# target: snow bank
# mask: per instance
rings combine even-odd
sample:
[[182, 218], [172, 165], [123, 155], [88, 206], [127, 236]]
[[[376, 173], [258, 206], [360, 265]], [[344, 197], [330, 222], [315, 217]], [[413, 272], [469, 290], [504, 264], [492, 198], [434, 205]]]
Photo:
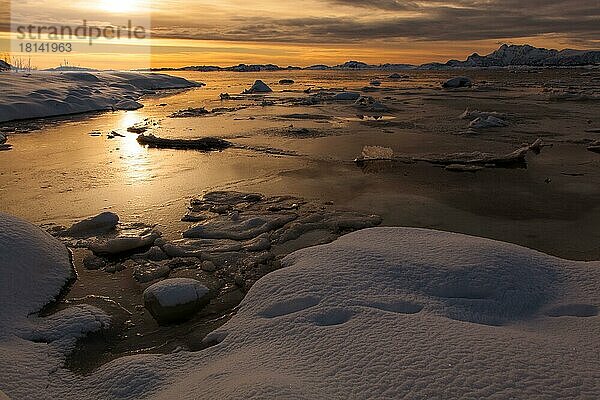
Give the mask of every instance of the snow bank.
[[68, 250], [62, 243], [37, 227], [12, 216], [0, 213], [0, 390], [4, 390], [12, 399], [29, 398], [53, 398], [44, 391], [52, 374], [61, 368], [67, 353], [73, 348], [76, 339], [90, 332], [101, 329], [109, 324], [109, 318], [98, 309], [85, 305], [72, 307], [45, 318], [41, 318], [36, 315], [44, 306], [55, 300], [74, 275]]
[[145, 306], [150, 312], [156, 320], [162, 323], [167, 323], [186, 319], [192, 316], [208, 302], [209, 289], [196, 280], [185, 278], [176, 278], [172, 279], [167, 279], [154, 284], [146, 289], [143, 294]]
[[[410, 228], [375, 228], [348, 234], [331, 244], [301, 250], [282, 260], [286, 267], [268, 275], [255, 284], [231, 320], [204, 340], [214, 346], [196, 353], [182, 351], [168, 355], [139, 355], [115, 360], [88, 376], [76, 376], [58, 367], [49, 379], [34, 369], [22, 377], [0, 368], [1, 389], [14, 398], [162, 399], [293, 398], [329, 399], [334, 398], [554, 398], [597, 398], [600, 391], [600, 372], [597, 367], [597, 350], [599, 346], [600, 264], [566, 261], [511, 244], [457, 234]], [[0, 358], [6, 364], [5, 353]]]
[[2, 76], [2, 90], [0, 94], [0, 122], [23, 119], [48, 117], [95, 111], [124, 109], [129, 110], [143, 107], [136, 101], [145, 94], [162, 89], [175, 89], [195, 87], [202, 85], [182, 78], [161, 74], [148, 74], [129, 72], [76, 72], [70, 73], [38, 72], [33, 74], [13, 73], [7, 73]]

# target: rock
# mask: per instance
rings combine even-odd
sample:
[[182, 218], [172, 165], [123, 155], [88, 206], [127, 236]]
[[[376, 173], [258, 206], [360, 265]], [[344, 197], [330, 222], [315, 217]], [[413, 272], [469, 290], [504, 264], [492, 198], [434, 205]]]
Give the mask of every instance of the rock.
[[115, 238], [97, 241], [88, 245], [88, 248], [96, 254], [105, 254], [114, 255], [138, 249], [152, 246], [157, 238], [161, 237], [161, 233], [157, 231], [152, 231], [151, 233], [141, 236], [122, 236]]
[[160, 279], [167, 277], [170, 273], [171, 269], [168, 265], [151, 262], [144, 262], [135, 266], [133, 274], [134, 279], [140, 283], [145, 283]]
[[71, 236], [92, 236], [100, 233], [104, 233], [115, 229], [119, 222], [119, 217], [117, 214], [110, 212], [105, 212], [96, 216], [85, 219], [73, 225], [69, 228], [63, 231], [62, 235]]
[[370, 85], [373, 86], [379, 86], [381, 85], [381, 81], [377, 80], [374, 80], [370, 82]]
[[407, 79], [410, 77], [407, 75], [401, 75], [397, 73], [394, 73], [390, 75], [389, 74], [388, 79]]
[[167, 279], [154, 284], [146, 289], [143, 294], [144, 302], [145, 306], [159, 324], [165, 324], [187, 320], [199, 311], [209, 300], [209, 289], [198, 281], [193, 279], [183, 278], [175, 278], [173, 279]]
[[259, 252], [269, 250], [271, 246], [271, 242], [270, 242], [268, 233], [264, 233], [256, 238], [244, 243], [243, 246], [244, 249], [251, 252]]
[[132, 259], [136, 259], [154, 261], [163, 261], [169, 258], [159, 246], [156, 245], [152, 247], [146, 252], [141, 254], [137, 254], [133, 256], [132, 255]]
[[193, 117], [204, 116], [211, 113], [203, 107], [199, 107], [201, 108], [189, 108], [182, 110], [180, 110], [168, 116], [171, 118], [188, 118]]
[[384, 112], [389, 110], [387, 106], [384, 105], [370, 96], [362, 96], [354, 102], [355, 106], [367, 111], [378, 112]]
[[142, 104], [136, 101], [127, 99], [119, 102], [115, 105], [115, 109], [120, 110], [136, 110], [142, 108], [143, 106]]
[[473, 82], [471, 78], [462, 76], [458, 77], [452, 78], [443, 83], [442, 86], [444, 88], [452, 88], [471, 87], [473, 86]]
[[355, 92], [341, 92], [333, 96], [333, 100], [336, 101], [354, 101], [358, 100], [361, 96], [359, 93]]
[[590, 144], [587, 148], [587, 150], [592, 152], [599, 153], [600, 153], [600, 140], [596, 140], [596, 141]]
[[492, 116], [498, 118], [505, 118], [505, 115], [503, 113], [495, 112], [484, 112], [476, 110], [472, 110], [472, 111], [467, 108], [464, 113], [459, 116], [459, 118], [464, 119], [472, 120], [478, 118], [486, 118], [490, 116]]
[[244, 91], [243, 94], [269, 93], [273, 90], [266, 84], [261, 80], [256, 80], [254, 84], [253, 84], [251, 88]]
[[111, 264], [106, 266], [104, 270], [108, 273], [114, 273], [118, 272], [131, 268], [135, 267], [136, 263], [132, 260], [128, 260], [122, 263], [117, 263]]
[[215, 264], [211, 261], [207, 260], [202, 263], [202, 270], [208, 272], [213, 272], [217, 269], [216, 268]]
[[89, 270], [98, 270], [103, 268], [106, 266], [106, 262], [101, 258], [94, 255], [87, 255], [83, 260], [84, 267]]
[[3, 134], [0, 133], [0, 144], [2, 144], [6, 143], [7, 139], [7, 137]]
[[291, 85], [295, 83], [295, 81], [291, 79], [281, 79], [279, 82], [279, 84], [284, 85]]
[[206, 239], [182, 239], [173, 241], [168, 243], [163, 246], [163, 250], [171, 257], [192, 257], [201, 258], [202, 254], [206, 252], [214, 253], [237, 252], [242, 249], [242, 244], [234, 240]]
[[252, 239], [266, 232], [277, 229], [292, 221], [297, 218], [297, 215], [292, 213], [286, 214], [264, 213], [243, 213], [236, 221], [226, 216], [220, 216], [204, 223], [193, 226], [183, 234], [184, 238], [222, 239], [241, 240], [247, 240]]
[[223, 100], [229, 100], [231, 99], [231, 95], [228, 93], [221, 93], [220, 95], [220, 99]]
[[205, 213], [201, 212], [188, 211], [182, 218], [181, 221], [184, 222], [198, 222], [206, 220], [208, 217]]

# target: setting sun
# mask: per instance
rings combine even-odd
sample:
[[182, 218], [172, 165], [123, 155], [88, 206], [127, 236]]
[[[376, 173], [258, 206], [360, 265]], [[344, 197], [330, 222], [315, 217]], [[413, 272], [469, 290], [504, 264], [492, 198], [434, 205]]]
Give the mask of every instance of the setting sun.
[[138, 0], [101, 0], [99, 5], [102, 10], [107, 12], [114, 13], [124, 13], [133, 12], [140, 9], [140, 5]]

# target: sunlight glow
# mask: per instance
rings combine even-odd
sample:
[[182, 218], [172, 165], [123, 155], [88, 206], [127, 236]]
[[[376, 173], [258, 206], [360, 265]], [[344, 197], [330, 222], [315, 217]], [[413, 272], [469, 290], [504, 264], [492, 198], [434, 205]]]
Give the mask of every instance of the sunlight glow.
[[104, 11], [117, 14], [130, 13], [135, 11], [139, 11], [140, 5], [138, 0], [100, 0], [99, 7]]

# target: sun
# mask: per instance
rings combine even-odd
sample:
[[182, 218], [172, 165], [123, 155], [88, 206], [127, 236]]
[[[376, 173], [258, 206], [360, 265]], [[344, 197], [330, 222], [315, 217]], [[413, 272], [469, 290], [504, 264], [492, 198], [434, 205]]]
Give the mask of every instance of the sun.
[[99, 3], [101, 9], [107, 12], [113, 13], [117, 13], [121, 14], [135, 11], [139, 9], [139, 0], [100, 0], [100, 5]]

